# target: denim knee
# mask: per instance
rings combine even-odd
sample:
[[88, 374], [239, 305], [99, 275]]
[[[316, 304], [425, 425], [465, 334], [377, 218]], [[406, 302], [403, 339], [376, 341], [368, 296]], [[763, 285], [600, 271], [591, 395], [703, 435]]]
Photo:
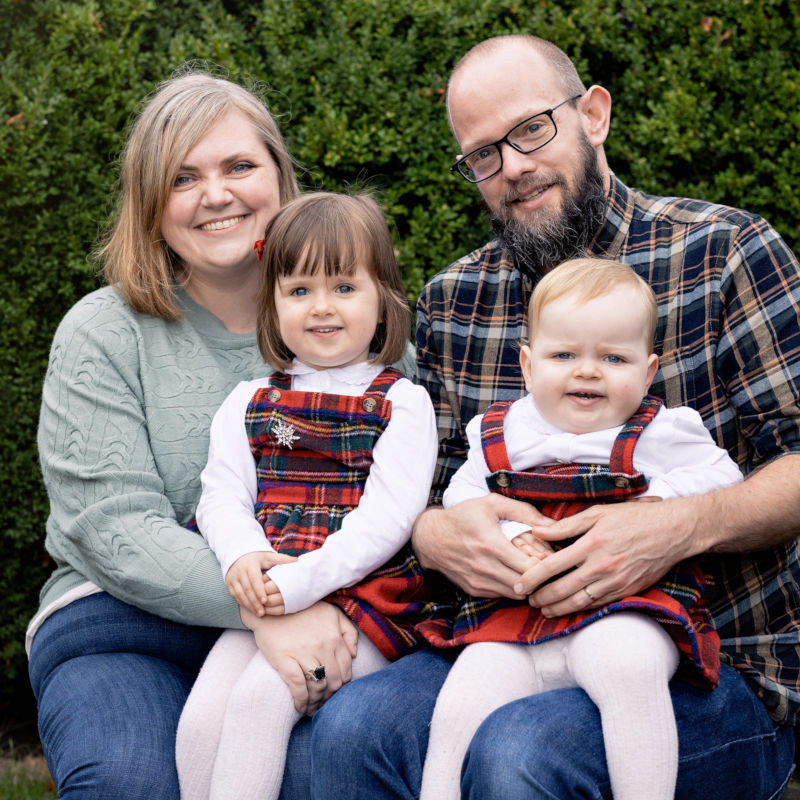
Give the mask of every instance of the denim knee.
[[312, 800], [376, 800], [418, 797], [428, 737], [428, 728], [437, 696], [452, 663], [453, 655], [424, 650], [405, 657], [381, 670], [354, 681], [341, 689], [312, 719]]
[[582, 689], [569, 688], [550, 691], [507, 704], [489, 716], [475, 734], [464, 761], [462, 772], [462, 797], [471, 800], [562, 800], [567, 797], [578, 797], [596, 800], [610, 796], [610, 786], [606, 773], [600, 718], [596, 707]]
[[[611, 798], [599, 713], [582, 689], [561, 689], [518, 700], [495, 711], [479, 729], [468, 751], [462, 773], [462, 796], [468, 800], [555, 800], [575, 796], [597, 800]], [[679, 758], [676, 800], [778, 800], [792, 772], [793, 738], [791, 728], [774, 726], [763, 706], [738, 673], [723, 665], [719, 688], [712, 693], [695, 689], [676, 679], [670, 685], [679, 738]]]
[[31, 683], [38, 700], [40, 737], [47, 762], [61, 798], [116, 798], [120, 800], [176, 800], [179, 796], [174, 753], [176, 724], [200, 662], [213, 642], [217, 632], [170, 623], [129, 606], [101, 593], [79, 600], [50, 617], [35, 635], [29, 667]]

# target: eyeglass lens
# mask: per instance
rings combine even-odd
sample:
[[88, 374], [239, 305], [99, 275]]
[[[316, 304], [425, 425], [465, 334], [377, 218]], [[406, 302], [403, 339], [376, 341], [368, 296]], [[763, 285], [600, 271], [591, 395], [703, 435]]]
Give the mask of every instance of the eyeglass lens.
[[[549, 114], [540, 114], [525, 121], [508, 133], [505, 139], [518, 150], [524, 153], [530, 152], [548, 143], [556, 134], [556, 125]], [[502, 156], [498, 145], [489, 145], [475, 151], [467, 156], [465, 160], [459, 164], [459, 170], [468, 180], [476, 182], [489, 177], [499, 171], [502, 166]]]

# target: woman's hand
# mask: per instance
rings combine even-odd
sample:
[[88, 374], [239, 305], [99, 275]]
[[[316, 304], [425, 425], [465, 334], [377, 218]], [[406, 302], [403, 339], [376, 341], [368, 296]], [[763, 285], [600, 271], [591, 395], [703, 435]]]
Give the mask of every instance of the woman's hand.
[[532, 505], [495, 494], [491, 494], [484, 497], [462, 501], [449, 509], [429, 508], [417, 520], [412, 538], [412, 545], [424, 568], [437, 570], [471, 595], [481, 597], [505, 597], [521, 600], [526, 596], [514, 591], [513, 586], [530, 566], [530, 558], [527, 553], [507, 540], [499, 526], [499, 519], [514, 520], [531, 526], [548, 524], [552, 521], [541, 515]]
[[[356, 655], [358, 630], [339, 608], [321, 600], [307, 609], [289, 615], [260, 617], [243, 607], [241, 611], [242, 620], [253, 632], [260, 651], [278, 673], [289, 688], [298, 712], [311, 715], [352, 676], [352, 660]], [[308, 676], [319, 666], [325, 666], [325, 678], [317, 681]]]
[[[283, 613], [283, 601], [275, 585], [265, 577], [264, 572], [277, 564], [297, 561], [295, 557], [271, 551], [252, 551], [238, 558], [227, 571], [225, 581], [232, 596], [240, 605], [260, 617], [269, 614]], [[280, 605], [280, 611], [275, 610]]]

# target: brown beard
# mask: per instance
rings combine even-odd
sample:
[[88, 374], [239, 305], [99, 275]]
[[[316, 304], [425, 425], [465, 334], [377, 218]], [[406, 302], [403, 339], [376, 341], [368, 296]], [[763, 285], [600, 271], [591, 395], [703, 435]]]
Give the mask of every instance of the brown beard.
[[502, 207], [498, 214], [485, 206], [494, 234], [509, 255], [516, 268], [532, 278], [543, 275], [562, 262], [571, 258], [585, 256], [588, 248], [605, 218], [607, 201], [607, 193], [603, 185], [603, 177], [597, 165], [597, 155], [584, 133], [581, 137], [580, 148], [583, 164], [582, 173], [574, 190], [570, 191], [563, 177], [558, 175], [552, 183], [561, 187], [563, 196], [563, 206], [558, 217], [553, 219], [543, 219], [534, 224], [516, 219]]

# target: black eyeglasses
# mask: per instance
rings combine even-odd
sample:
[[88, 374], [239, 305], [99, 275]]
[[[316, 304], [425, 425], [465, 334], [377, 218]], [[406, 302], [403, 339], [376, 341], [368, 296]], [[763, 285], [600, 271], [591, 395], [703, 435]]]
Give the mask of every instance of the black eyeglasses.
[[575, 94], [552, 108], [536, 114], [515, 125], [507, 134], [497, 141], [478, 148], [460, 158], [450, 169], [472, 183], [477, 183], [492, 177], [502, 169], [503, 163], [501, 144], [506, 143], [522, 154], [528, 154], [539, 149], [554, 139], [558, 130], [552, 114], [560, 107], [579, 98], [582, 94]]

